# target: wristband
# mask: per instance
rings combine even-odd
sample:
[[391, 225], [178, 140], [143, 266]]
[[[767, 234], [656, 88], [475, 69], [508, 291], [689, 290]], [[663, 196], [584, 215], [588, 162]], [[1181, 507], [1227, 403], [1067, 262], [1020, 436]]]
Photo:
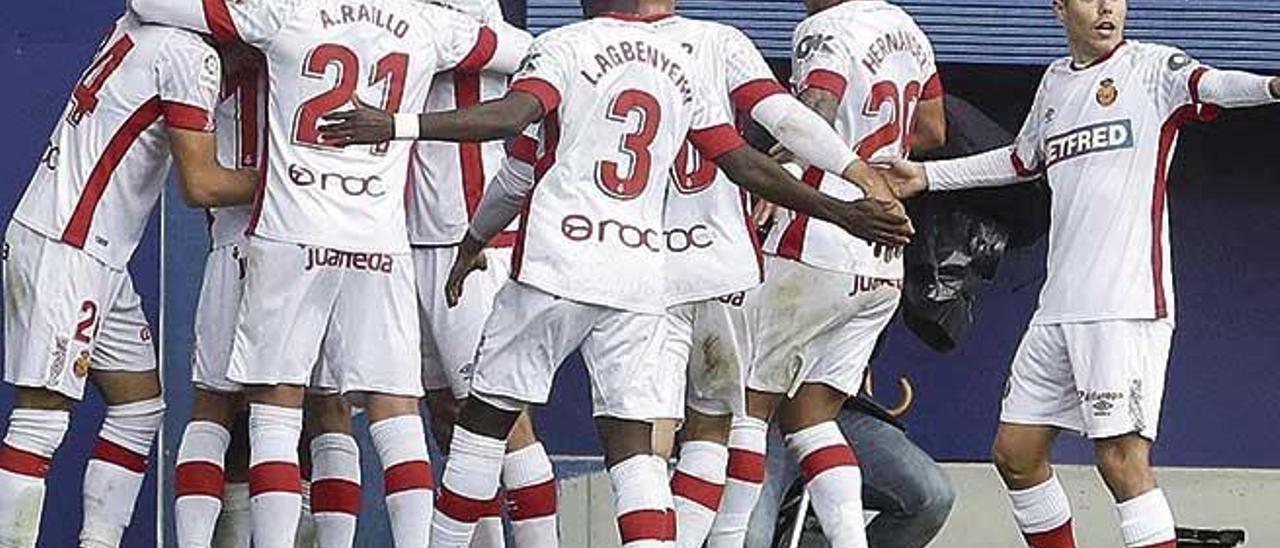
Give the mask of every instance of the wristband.
[[395, 140], [418, 140], [420, 132], [420, 120], [418, 114], [410, 113], [396, 113], [393, 118], [393, 132]]

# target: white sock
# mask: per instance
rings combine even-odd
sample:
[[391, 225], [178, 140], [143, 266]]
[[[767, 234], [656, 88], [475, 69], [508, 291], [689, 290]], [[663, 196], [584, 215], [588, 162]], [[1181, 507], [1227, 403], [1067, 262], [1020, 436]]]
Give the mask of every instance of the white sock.
[[7, 433], [0, 451], [0, 546], [12, 546], [18, 548], [34, 548], [38, 537], [45, 492], [45, 480], [53, 454], [62, 442], [69, 425], [70, 412], [60, 411], [16, 408], [11, 411]]
[[218, 423], [205, 421], [192, 421], [187, 425], [179, 448], [175, 476], [175, 514], [176, 532], [179, 546], [183, 548], [203, 548], [211, 546], [216, 522], [222, 510], [222, 500], [225, 494], [225, 480], [224, 467], [225, 455], [230, 442], [230, 432]]
[[80, 544], [84, 547], [115, 548], [119, 545], [125, 529], [130, 523], [140, 488], [146, 473], [152, 443], [163, 421], [165, 405], [162, 399], [154, 399], [108, 407], [92, 456], [85, 469], [84, 484], [83, 524], [80, 534]]
[[637, 455], [618, 463], [609, 470], [619, 530], [624, 548], [670, 547], [674, 545], [676, 530], [673, 499], [667, 481], [667, 467], [663, 459], [654, 455]]
[[470, 548], [505, 548], [505, 533], [501, 514], [502, 502], [500, 496], [492, 501], [488, 512], [478, 521], [471, 541]]
[[213, 547], [218, 548], [250, 548], [252, 531], [250, 487], [248, 483], [227, 483], [222, 505], [222, 511], [218, 518], [214, 534]]
[[302, 409], [254, 403], [250, 407], [249, 429], [250, 439], [250, 472], [252, 540], [255, 548], [294, 548], [302, 504], [300, 471], [298, 461], [298, 448], [302, 427]]
[[552, 464], [542, 444], [537, 443], [507, 454], [504, 458], [502, 472], [502, 483], [505, 489], [508, 506], [508, 515], [511, 521], [515, 543], [518, 548], [555, 548], [559, 546], [558, 527], [556, 516], [557, 506], [557, 489]]
[[679, 460], [671, 480], [671, 486], [674, 498], [677, 521], [677, 546], [691, 548], [701, 548], [709, 534], [724, 493], [729, 456], [727, 446], [707, 441], [690, 441], [681, 445]]
[[745, 542], [748, 523], [761, 492], [764, 480], [766, 463], [765, 455], [768, 424], [750, 416], [734, 418], [729, 439], [727, 477], [719, 511], [714, 520], [707, 542], [708, 548], [742, 548]]
[[861, 496], [862, 483], [860, 470], [855, 456], [836, 423], [829, 421], [805, 429], [786, 437], [785, 441], [790, 453], [801, 465], [814, 511], [832, 548], [867, 548], [867, 543]]
[[437, 510], [432, 519], [431, 548], [465, 548], [469, 546], [477, 523], [491, 505], [497, 494], [505, 447], [505, 440], [475, 434], [460, 426], [455, 426], [449, 452], [449, 458], [442, 478]]
[[300, 548], [309, 548], [317, 546], [317, 542], [316, 521], [312, 513], [311, 506], [311, 483], [307, 476], [303, 476], [301, 483], [301, 504], [299, 520], [297, 530], [295, 537], [295, 547]]
[[1122, 532], [1126, 547], [1131, 548], [1166, 547], [1173, 548], [1176, 540], [1175, 522], [1170, 508], [1162, 490], [1157, 488], [1137, 497], [1118, 504]]
[[425, 433], [420, 415], [408, 415], [385, 419], [370, 425], [370, 434], [383, 466], [385, 501], [396, 548], [425, 548], [428, 544], [433, 511], [433, 476], [430, 465]]
[[1031, 548], [1074, 548], [1074, 541], [1071, 526], [1071, 511], [1068, 498], [1056, 474], [1045, 482], [1027, 489], [1009, 491], [1015, 519], [1026, 541]]
[[340, 433], [326, 433], [315, 437], [310, 444], [312, 464], [312, 478], [310, 490], [311, 513], [315, 523], [316, 543], [319, 548], [348, 548], [353, 546], [360, 509], [361, 495], [360, 458], [358, 445], [354, 437]]

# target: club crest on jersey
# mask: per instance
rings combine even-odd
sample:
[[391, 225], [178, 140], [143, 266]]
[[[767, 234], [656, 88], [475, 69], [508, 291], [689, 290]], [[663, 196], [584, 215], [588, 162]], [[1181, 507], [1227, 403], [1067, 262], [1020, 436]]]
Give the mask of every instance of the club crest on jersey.
[[1096, 99], [1099, 105], [1105, 107], [1109, 107], [1115, 103], [1118, 98], [1119, 92], [1113, 79], [1107, 78], [1102, 81], [1099, 89], [1096, 95]]
[[1131, 121], [1127, 119], [1100, 123], [1072, 130], [1046, 140], [1047, 167], [1060, 162], [1095, 153], [1134, 148], [1134, 139]]

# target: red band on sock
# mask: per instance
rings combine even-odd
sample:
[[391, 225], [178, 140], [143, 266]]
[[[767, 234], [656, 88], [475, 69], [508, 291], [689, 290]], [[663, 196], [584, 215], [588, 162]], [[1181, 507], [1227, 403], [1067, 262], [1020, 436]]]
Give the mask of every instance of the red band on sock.
[[0, 449], [0, 468], [13, 473], [38, 478], [46, 478], [51, 459], [7, 445], [3, 445]]
[[645, 509], [629, 512], [618, 517], [617, 520], [623, 545], [638, 541], [654, 540], [662, 542], [670, 542], [675, 540], [675, 526], [672, 522], [674, 515], [670, 510]]
[[386, 495], [390, 495], [401, 492], [414, 489], [433, 490], [434, 486], [430, 463], [423, 461], [405, 461], [387, 468], [384, 472], [384, 491]]
[[1075, 548], [1075, 543], [1072, 528], [1072, 523], [1069, 519], [1066, 523], [1052, 530], [1034, 534], [1024, 533], [1024, 537], [1030, 548]]
[[728, 477], [740, 481], [759, 484], [763, 483], [765, 475], [765, 455], [742, 449], [730, 448], [727, 473]]
[[301, 494], [301, 479], [299, 466], [295, 463], [278, 462], [264, 462], [250, 467], [250, 490], [251, 496], [257, 496], [264, 493], [279, 492]]
[[361, 499], [361, 488], [359, 484], [350, 480], [335, 478], [328, 478], [314, 481], [311, 486], [311, 508], [313, 513], [338, 513], [356, 516], [360, 515]]
[[224, 497], [225, 479], [224, 470], [216, 464], [205, 461], [191, 461], [179, 464], [176, 468], [175, 475], [175, 488], [177, 497], [194, 496], [206, 496], [220, 500]]
[[858, 463], [855, 455], [849, 446], [843, 444], [823, 448], [810, 453], [802, 459], [802, 468], [807, 482], [812, 480], [820, 474], [833, 468], [844, 466], [857, 467]]
[[474, 524], [483, 518], [500, 514], [500, 502], [497, 498], [486, 500], [473, 499], [453, 492], [446, 486], [441, 486], [436, 503], [436, 509], [453, 520], [463, 523]]
[[557, 508], [557, 493], [555, 480], [551, 479], [545, 482], [507, 492], [508, 514], [513, 521], [520, 521], [536, 519], [555, 515]]
[[148, 465], [146, 456], [134, 452], [124, 447], [103, 438], [99, 438], [93, 450], [91, 458], [115, 465], [138, 474], [144, 474]]
[[677, 470], [671, 479], [671, 488], [674, 496], [681, 497], [694, 502], [712, 511], [718, 511], [724, 489], [724, 485], [714, 483], [685, 473]]

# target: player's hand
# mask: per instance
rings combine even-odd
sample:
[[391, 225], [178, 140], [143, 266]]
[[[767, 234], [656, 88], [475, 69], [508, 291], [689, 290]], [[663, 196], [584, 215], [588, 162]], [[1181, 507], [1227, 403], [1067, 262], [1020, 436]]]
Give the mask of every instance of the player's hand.
[[763, 200], [757, 200], [753, 207], [752, 216], [752, 220], [756, 227], [764, 227], [770, 223], [778, 211], [778, 206], [770, 202]]
[[885, 166], [878, 166], [884, 179], [899, 199], [906, 199], [920, 194], [927, 191], [928, 185], [927, 176], [922, 163], [899, 159]]
[[321, 141], [326, 144], [345, 147], [353, 145], [386, 143], [394, 138], [394, 118], [392, 114], [364, 103], [357, 97], [353, 97], [354, 109], [329, 113], [322, 117], [326, 123], [318, 128], [321, 134]]
[[449, 308], [457, 307], [461, 299], [466, 278], [473, 272], [487, 270], [487, 259], [483, 252], [484, 243], [476, 240], [468, 235], [459, 246], [457, 256], [451, 268], [446, 284], [446, 302]]
[[900, 202], [882, 200], [871, 198], [866, 198], [851, 202], [842, 202], [842, 208], [838, 215], [840, 219], [839, 226], [852, 235], [877, 245], [877, 255], [883, 257], [893, 249], [901, 248], [910, 243], [914, 230]]

